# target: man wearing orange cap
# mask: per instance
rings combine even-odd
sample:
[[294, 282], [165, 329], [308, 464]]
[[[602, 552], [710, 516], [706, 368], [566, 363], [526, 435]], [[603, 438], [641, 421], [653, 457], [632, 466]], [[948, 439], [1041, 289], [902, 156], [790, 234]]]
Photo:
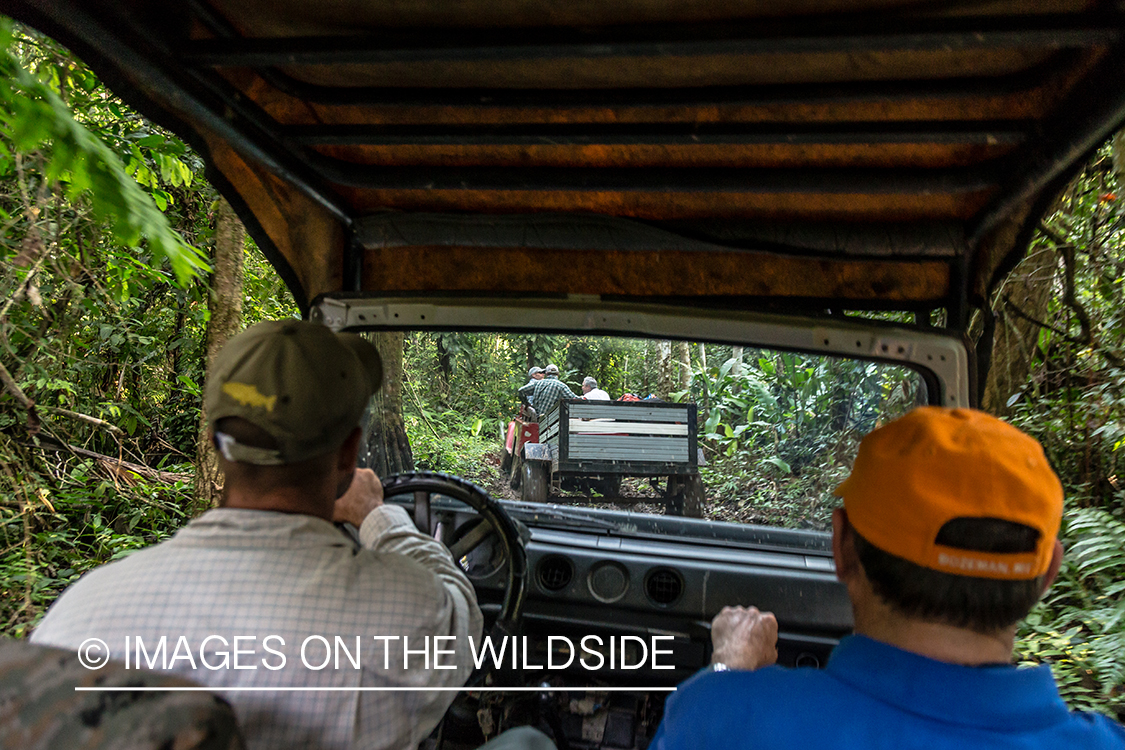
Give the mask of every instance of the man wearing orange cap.
[[839, 642], [825, 670], [776, 668], [777, 622], [772, 614], [741, 607], [726, 607], [713, 621], [714, 658], [711, 669], [684, 684], [667, 702], [664, 720], [651, 746], [656, 750], [727, 747], [835, 750], [839, 748], [952, 750], [1065, 748], [1071, 750], [1125, 748], [1125, 729], [1102, 716], [1069, 712], [1059, 695], [1048, 666], [1019, 670], [1010, 663], [1016, 627], [1055, 579], [1063, 555], [1057, 536], [1062, 510], [1063, 490], [1036, 440], [981, 411], [922, 407], [870, 434], [862, 441], [852, 474], [836, 491], [844, 505], [834, 512], [833, 549], [838, 579], [845, 584], [853, 606], [855, 633]]

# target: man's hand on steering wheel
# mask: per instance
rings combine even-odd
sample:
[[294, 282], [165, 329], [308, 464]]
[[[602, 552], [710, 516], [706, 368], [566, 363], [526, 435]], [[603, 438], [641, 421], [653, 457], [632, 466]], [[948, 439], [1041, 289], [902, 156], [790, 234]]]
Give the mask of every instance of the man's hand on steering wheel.
[[366, 468], [357, 468], [347, 491], [335, 501], [333, 521], [337, 523], [349, 523], [357, 529], [361, 526], [364, 520], [371, 511], [383, 505], [384, 492], [382, 483], [373, 470]]
[[527, 560], [524, 548], [526, 529], [521, 534], [521, 526], [510, 517], [502, 505], [477, 486], [458, 477], [430, 472], [416, 472], [389, 476], [382, 480], [369, 468], [357, 468], [347, 491], [334, 503], [333, 522], [350, 524], [358, 529], [371, 511], [383, 505], [385, 496], [408, 495], [414, 500], [414, 519], [420, 530], [429, 537], [431, 495], [442, 495], [465, 503], [475, 510], [480, 520], [477, 527], [456, 543], [450, 551], [455, 560], [469, 553], [492, 533], [496, 533], [502, 553], [507, 561], [507, 579], [503, 599], [492, 630], [498, 636], [518, 634], [527, 585]]
[[[494, 533], [502, 553], [507, 562], [507, 578], [503, 598], [493, 626], [490, 632], [494, 639], [518, 634], [528, 583], [525, 530], [521, 533], [521, 525], [514, 521], [501, 504], [487, 494], [484, 490], [461, 478], [434, 472], [415, 472], [384, 477], [384, 491], [387, 497], [408, 496], [413, 500], [415, 521], [425, 533], [429, 534], [431, 496], [441, 495], [468, 504], [478, 515], [481, 522], [454, 545], [451, 554], [458, 560]], [[470, 680], [470, 684], [481, 684], [485, 679], [485, 671], [478, 671]], [[500, 674], [504, 670], [493, 670], [495, 679], [510, 681], [515, 679], [513, 675]]]

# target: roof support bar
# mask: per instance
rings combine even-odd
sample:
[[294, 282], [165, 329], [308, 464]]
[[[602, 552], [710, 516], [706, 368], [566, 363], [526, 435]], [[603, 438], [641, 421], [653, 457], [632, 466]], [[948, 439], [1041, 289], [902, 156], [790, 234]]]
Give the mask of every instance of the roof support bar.
[[994, 184], [993, 176], [981, 169], [967, 168], [899, 170], [861, 169], [791, 169], [787, 170], [720, 168], [617, 168], [387, 167], [372, 168], [347, 162], [310, 155], [309, 163], [338, 184], [367, 189], [542, 191], [547, 190], [612, 190], [654, 192], [696, 192], [701, 191], [734, 193], [785, 192], [812, 194], [831, 193], [864, 193], [953, 194], [989, 190]]
[[774, 122], [764, 126], [737, 123], [603, 124], [498, 125], [493, 127], [444, 125], [292, 126], [278, 128], [285, 140], [306, 145], [396, 145], [407, 144], [430, 145], [512, 145], [657, 144], [665, 145], [790, 144], [911, 144], [1017, 146], [1027, 138], [1014, 122], [939, 123], [903, 123], [890, 128], [881, 124], [826, 127], [797, 123], [780, 130]]
[[[858, 53], [881, 51], [938, 51], [1029, 47], [1056, 49], [1079, 48], [1114, 42], [1120, 34], [1113, 24], [1090, 26], [1087, 22], [1075, 27], [1073, 20], [1064, 18], [1047, 28], [984, 29], [979, 23], [962, 29], [879, 34], [865, 33], [834, 33], [825, 35], [730, 38], [739, 31], [728, 32], [725, 38], [684, 39], [685, 28], [668, 29], [667, 39], [615, 41], [613, 36], [596, 43], [581, 42], [590, 36], [574, 36], [554, 30], [539, 33], [542, 42], [529, 44], [523, 41], [537, 34], [521, 29], [518, 34], [502, 31], [488, 35], [480, 46], [463, 46], [464, 33], [450, 34], [450, 45], [433, 45], [434, 30], [422, 35], [405, 30], [389, 34], [366, 36], [359, 42], [347, 37], [220, 40], [203, 40], [186, 43], [180, 56], [185, 65], [223, 67], [263, 67], [316, 65], [523, 60], [720, 56], [765, 54]], [[505, 43], [515, 37], [520, 43]]]
[[[932, 81], [839, 82], [828, 86], [817, 83], [772, 84], [751, 86], [717, 86], [654, 88], [558, 89], [325, 86], [298, 80], [274, 68], [258, 68], [259, 75], [279, 91], [298, 99], [330, 105], [425, 106], [474, 107], [529, 107], [576, 108], [594, 106], [621, 107], [660, 107], [674, 105], [689, 107], [708, 105], [749, 106], [784, 105], [799, 101], [827, 104], [842, 101], [884, 101], [911, 100], [921, 95], [934, 98], [998, 97], [1015, 95], [1042, 86], [1044, 77], [1050, 75], [1051, 65], [1042, 65], [1008, 75]], [[1075, 50], [1067, 50], [1059, 55], [1082, 54]]]

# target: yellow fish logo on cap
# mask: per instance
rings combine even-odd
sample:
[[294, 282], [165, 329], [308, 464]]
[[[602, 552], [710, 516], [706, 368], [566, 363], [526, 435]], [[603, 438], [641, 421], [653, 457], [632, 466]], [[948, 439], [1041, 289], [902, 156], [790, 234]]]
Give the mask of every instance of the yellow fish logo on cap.
[[255, 385], [235, 382], [228, 382], [222, 386], [222, 391], [233, 398], [244, 406], [259, 407], [264, 407], [266, 411], [272, 413], [277, 397], [276, 395], [267, 397], [260, 392]]

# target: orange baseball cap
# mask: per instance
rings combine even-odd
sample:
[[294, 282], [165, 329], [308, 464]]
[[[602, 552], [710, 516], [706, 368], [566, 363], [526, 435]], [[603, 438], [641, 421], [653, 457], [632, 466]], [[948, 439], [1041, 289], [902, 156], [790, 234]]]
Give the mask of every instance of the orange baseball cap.
[[[1048, 571], [1062, 514], [1063, 490], [1038, 441], [1010, 425], [977, 410], [921, 407], [867, 435], [861, 443], [852, 473], [834, 492], [843, 499], [850, 523], [867, 541], [886, 552], [922, 566], [945, 573], [993, 579], [1024, 580], [1035, 578]], [[962, 518], [992, 518], [1022, 524], [1039, 532], [1034, 552], [994, 553], [954, 548], [936, 543], [939, 532], [949, 521]]]

